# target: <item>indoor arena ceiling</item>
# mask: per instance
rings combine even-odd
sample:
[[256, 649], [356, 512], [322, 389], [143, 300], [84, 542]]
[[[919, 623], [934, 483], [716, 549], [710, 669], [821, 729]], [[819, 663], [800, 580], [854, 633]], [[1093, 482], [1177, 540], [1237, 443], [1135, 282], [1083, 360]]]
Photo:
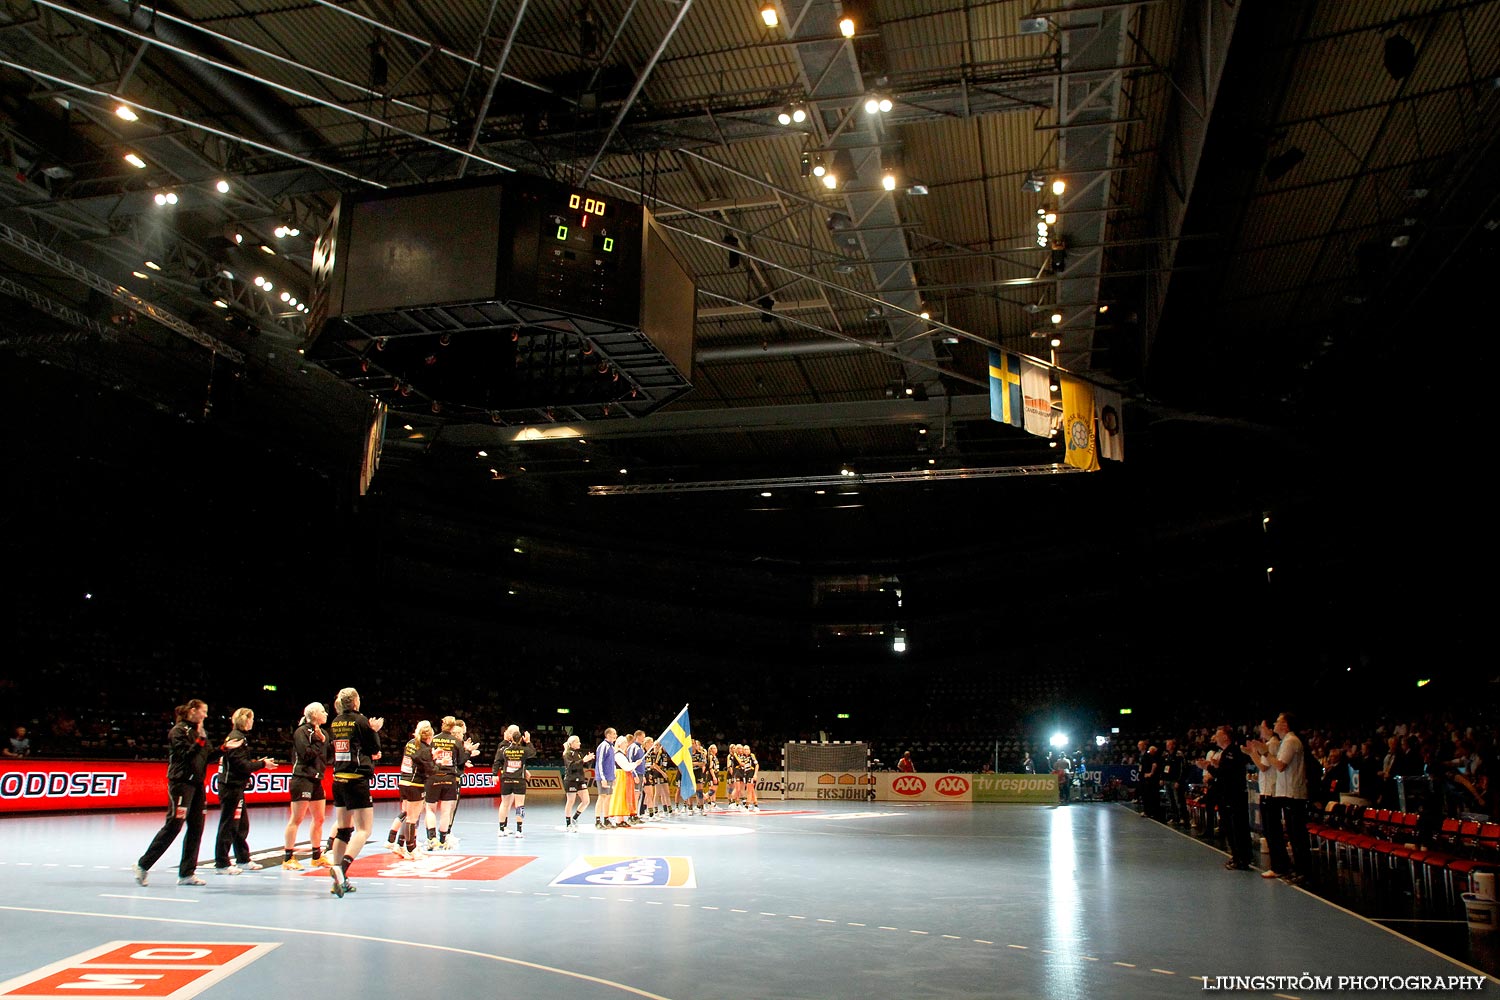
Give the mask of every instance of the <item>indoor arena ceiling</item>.
[[[1125, 393], [1128, 442], [1169, 421], [1292, 425], [1325, 371], [1358, 371], [1363, 332], [1377, 321], [1433, 322], [1413, 301], [1439, 288], [1458, 257], [1494, 245], [1500, 0], [1053, 2], [1049, 0], [246, 0], [0, 0], [0, 128], [10, 168], [0, 180], [0, 343], [137, 394], [192, 419], [242, 419], [265, 439], [358, 440], [361, 393], [302, 358], [313, 241], [341, 193], [519, 170], [648, 204], [698, 285], [694, 391], [651, 417], [593, 422], [565, 440], [518, 440], [515, 426], [450, 425], [427, 413], [395, 415], [388, 459], [447, 452], [489, 478], [552, 477], [581, 487], [629, 473], [641, 485], [832, 475], [846, 462], [865, 472], [1045, 469], [1058, 459], [1045, 440], [988, 421], [987, 349], [998, 346], [1063, 366]], [[832, 189], [810, 173], [821, 162], [840, 177]], [[1039, 211], [1059, 216], [1039, 242]], [[777, 115], [798, 108], [807, 119], [782, 126]]]

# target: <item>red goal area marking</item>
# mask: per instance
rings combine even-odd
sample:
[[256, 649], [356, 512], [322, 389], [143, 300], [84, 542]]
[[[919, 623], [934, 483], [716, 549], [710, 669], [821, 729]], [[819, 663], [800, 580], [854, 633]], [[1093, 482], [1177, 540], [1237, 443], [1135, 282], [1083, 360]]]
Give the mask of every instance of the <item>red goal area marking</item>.
[[19, 1000], [64, 997], [87, 1000], [109, 997], [134, 996], [187, 1000], [278, 947], [276, 943], [152, 941], [112, 941], [1, 983], [0, 998]]

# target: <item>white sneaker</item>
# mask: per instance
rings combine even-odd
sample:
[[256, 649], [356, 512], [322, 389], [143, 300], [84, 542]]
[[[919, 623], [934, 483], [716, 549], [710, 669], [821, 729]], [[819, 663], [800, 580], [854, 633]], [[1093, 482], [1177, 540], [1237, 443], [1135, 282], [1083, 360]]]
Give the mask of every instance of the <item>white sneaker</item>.
[[517, 839], [524, 839], [524, 833], [518, 829], [515, 834]]
[[244, 871], [256, 871], [263, 870], [265, 866], [253, 860], [239, 867]]
[[216, 867], [213, 872], [217, 875], [230, 875], [237, 876], [242, 874], [243, 870], [239, 867], [235, 865], [231, 865], [227, 867]]
[[138, 885], [143, 886], [147, 886], [148, 882], [148, 872], [137, 863], [133, 867], [134, 878]]
[[207, 884], [206, 881], [200, 878], [196, 874], [177, 879], [177, 885], [182, 886], [203, 886]]

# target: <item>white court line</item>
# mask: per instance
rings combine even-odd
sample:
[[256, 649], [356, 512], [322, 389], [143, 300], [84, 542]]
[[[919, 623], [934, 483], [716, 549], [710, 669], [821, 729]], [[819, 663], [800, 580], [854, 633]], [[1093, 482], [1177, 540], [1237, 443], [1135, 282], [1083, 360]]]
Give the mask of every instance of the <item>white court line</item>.
[[176, 918], [49, 909], [0, 905], [0, 911], [22, 912], [66, 916], [127, 920], [226, 928], [287, 934], [299, 934], [383, 944], [398, 945], [490, 960], [505, 964], [554, 974], [615, 989], [650, 1000], [671, 1000], [665, 996], [604, 978], [505, 956], [450, 946], [373, 936], [323, 930]]
[[124, 894], [102, 893], [98, 896], [109, 898], [116, 898], [174, 903], [198, 904], [200, 900], [194, 899], [178, 898], [140, 894]]

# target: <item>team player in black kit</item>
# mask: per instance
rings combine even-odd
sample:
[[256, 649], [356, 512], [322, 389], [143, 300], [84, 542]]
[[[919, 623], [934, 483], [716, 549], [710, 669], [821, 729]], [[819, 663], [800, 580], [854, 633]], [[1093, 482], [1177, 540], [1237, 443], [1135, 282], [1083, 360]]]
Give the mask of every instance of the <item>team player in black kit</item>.
[[311, 813], [311, 864], [316, 867], [328, 867], [330, 863], [323, 855], [321, 843], [326, 807], [326, 795], [323, 784], [329, 746], [323, 726], [329, 721], [326, 710], [320, 702], [313, 702], [305, 707], [303, 715], [293, 733], [292, 744], [292, 771], [289, 787], [290, 799], [289, 816], [284, 835], [284, 870], [297, 871], [305, 870], [294, 854], [297, 834], [304, 817]]
[[409, 859], [413, 857], [416, 849], [417, 830], [421, 820], [429, 782], [433, 774], [433, 753], [434, 731], [430, 721], [422, 720], [416, 725], [413, 735], [405, 745], [398, 780], [398, 789], [402, 810], [401, 828], [388, 839], [392, 850], [399, 856]]
[[589, 792], [585, 765], [595, 757], [594, 753], [582, 754], [580, 737], [575, 733], [567, 738], [563, 749], [565, 802], [565, 832], [577, 832], [579, 828], [578, 822], [581, 811], [588, 806]]
[[330, 874], [333, 880], [332, 894], [341, 898], [354, 887], [347, 880], [348, 869], [369, 837], [373, 826], [373, 802], [370, 785], [375, 763], [381, 757], [379, 733], [384, 720], [380, 718], [368, 719], [359, 711], [361, 704], [357, 689], [343, 688], [335, 701], [341, 712], [329, 725], [334, 770], [334, 802], [337, 809], [336, 830]]
[[166, 821], [133, 868], [135, 880], [139, 885], [146, 886], [149, 870], [172, 843], [185, 824], [187, 829], [178, 870], [178, 885], [201, 886], [206, 884], [195, 872], [206, 812], [205, 774], [208, 764], [220, 757], [224, 751], [238, 749], [244, 743], [228, 740], [219, 748], [210, 748], [203, 725], [209, 707], [202, 700], [192, 699], [175, 710], [176, 721], [169, 733], [168, 802]]
[[433, 738], [431, 746], [432, 768], [426, 787], [426, 822], [428, 834], [427, 850], [450, 849], [453, 818], [457, 807], [462, 777], [471, 755], [479, 746], [466, 740], [466, 723], [452, 716], [442, 719], [442, 731]]
[[518, 726], [513, 724], [506, 729], [504, 741], [497, 750], [492, 769], [494, 774], [498, 776], [500, 787], [500, 799], [498, 807], [499, 837], [508, 837], [507, 823], [509, 810], [514, 805], [516, 816], [516, 837], [524, 838], [523, 827], [526, 789], [525, 776], [525, 762], [537, 754], [531, 743], [529, 731], [522, 733]]

